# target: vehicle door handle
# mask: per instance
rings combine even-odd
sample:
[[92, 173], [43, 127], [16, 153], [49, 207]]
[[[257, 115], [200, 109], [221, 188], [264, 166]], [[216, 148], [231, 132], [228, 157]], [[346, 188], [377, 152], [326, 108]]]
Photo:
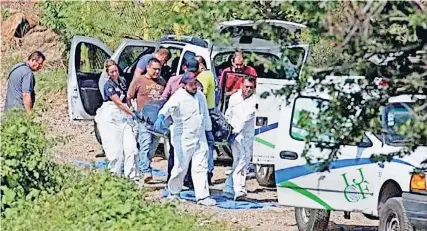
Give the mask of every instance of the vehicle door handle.
[[268, 118], [266, 117], [256, 117], [256, 126], [266, 126], [268, 123]]
[[298, 158], [298, 154], [294, 152], [288, 151], [281, 151], [280, 154], [280, 158], [283, 159], [292, 160], [296, 160]]

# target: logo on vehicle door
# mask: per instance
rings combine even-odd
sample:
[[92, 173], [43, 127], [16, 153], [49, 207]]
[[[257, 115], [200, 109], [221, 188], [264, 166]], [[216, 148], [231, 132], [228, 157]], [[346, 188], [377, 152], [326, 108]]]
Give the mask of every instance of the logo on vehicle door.
[[357, 202], [362, 199], [366, 199], [369, 194], [370, 196], [369, 187], [368, 189], [369, 182], [367, 182], [365, 178], [361, 167], [357, 169], [360, 175], [360, 179], [353, 178], [349, 184], [349, 182], [347, 178], [347, 173], [342, 174], [342, 176], [344, 180], [346, 186], [344, 190], [344, 196], [348, 202], [352, 202], [353, 203]]

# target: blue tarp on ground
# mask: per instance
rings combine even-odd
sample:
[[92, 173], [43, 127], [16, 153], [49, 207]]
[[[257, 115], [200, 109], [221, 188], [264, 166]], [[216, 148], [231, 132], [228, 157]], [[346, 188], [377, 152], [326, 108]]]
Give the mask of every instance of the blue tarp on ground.
[[[275, 207], [273, 203], [263, 202], [259, 202], [255, 200], [252, 200], [248, 199], [245, 201], [235, 201], [226, 197], [223, 193], [214, 193], [210, 196], [217, 201], [217, 207], [225, 209], [259, 209]], [[194, 191], [190, 190], [186, 190], [188, 191], [182, 191], [180, 194], [180, 198], [185, 200], [187, 201], [196, 202]], [[165, 188], [162, 192], [162, 197], [166, 197], [168, 196], [168, 192]]]
[[[75, 165], [86, 168], [92, 168], [103, 169], [108, 168], [108, 161], [97, 161], [90, 163], [83, 161], [78, 160], [73, 162]], [[152, 170], [152, 174], [155, 176], [167, 176], [167, 172], [163, 170], [154, 168]]]

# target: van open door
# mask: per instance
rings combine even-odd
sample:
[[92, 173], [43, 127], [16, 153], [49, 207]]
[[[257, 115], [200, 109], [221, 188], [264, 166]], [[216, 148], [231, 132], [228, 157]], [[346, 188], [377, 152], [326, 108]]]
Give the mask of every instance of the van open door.
[[181, 67], [184, 61], [184, 59], [188, 59], [193, 58], [196, 56], [201, 56], [205, 59], [208, 69], [211, 65], [211, 62], [208, 49], [207, 49], [204, 47], [202, 47], [190, 44], [186, 44], [183, 49], [182, 54], [179, 60], [179, 62], [176, 73], [183, 74], [183, 70], [181, 70]]
[[104, 61], [112, 55], [112, 51], [103, 43], [99, 39], [81, 36], [75, 36], [72, 41], [69, 60], [67, 80], [67, 92], [69, 112], [69, 117], [71, 120], [86, 119], [93, 119], [96, 113], [96, 111], [101, 105], [103, 101], [102, 96], [99, 90], [98, 82], [103, 71], [103, 67]]

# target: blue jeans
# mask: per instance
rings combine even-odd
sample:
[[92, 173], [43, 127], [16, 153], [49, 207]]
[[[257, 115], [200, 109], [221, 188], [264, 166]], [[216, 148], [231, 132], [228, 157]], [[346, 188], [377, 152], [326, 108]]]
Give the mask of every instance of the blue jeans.
[[145, 124], [144, 122], [139, 122], [138, 125], [138, 153], [139, 161], [138, 166], [140, 169], [141, 173], [151, 173], [152, 171], [151, 165], [152, 157], [158, 146], [159, 142], [159, 137], [156, 136], [151, 133], [146, 129]]
[[208, 173], [213, 173], [214, 168], [214, 164], [213, 155], [214, 145], [209, 145], [208, 156]]

